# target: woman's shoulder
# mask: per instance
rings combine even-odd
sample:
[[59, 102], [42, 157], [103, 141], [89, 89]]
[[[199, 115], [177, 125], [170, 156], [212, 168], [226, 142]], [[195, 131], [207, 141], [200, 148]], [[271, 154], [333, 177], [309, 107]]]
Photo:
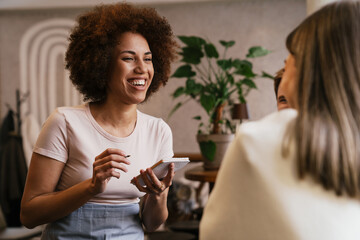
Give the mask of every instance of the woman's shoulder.
[[67, 118], [76, 115], [86, 115], [87, 107], [86, 103], [81, 105], [75, 106], [64, 106], [58, 107], [51, 113], [50, 117], [61, 117], [66, 119]]
[[85, 113], [87, 109], [88, 105], [89, 104], [85, 104], [87, 103], [75, 106], [67, 106], [57, 107], [54, 111], [55, 114], [61, 114], [66, 115], [80, 113]]
[[241, 125], [239, 129], [236, 134], [235, 140], [236, 144], [240, 145], [244, 147], [250, 152], [252, 148], [256, 152], [260, 147], [263, 153], [270, 151], [278, 150], [281, 145], [286, 134], [288, 130], [289, 124], [295, 119], [297, 115], [297, 111], [292, 109], [281, 110], [281, 111], [272, 113], [259, 120], [245, 123]]
[[253, 134], [257, 135], [258, 134], [262, 135], [267, 134], [271, 134], [271, 133], [275, 134], [280, 131], [284, 131], [287, 127], [290, 122], [295, 119], [297, 115], [297, 111], [293, 109], [283, 109], [285, 110], [278, 111], [270, 114], [258, 120], [254, 121], [247, 122], [241, 125], [238, 132], [240, 134]]
[[58, 125], [63, 125], [70, 119], [76, 117], [85, 116], [86, 114], [86, 107], [84, 103], [83, 105], [75, 106], [66, 106], [58, 107], [55, 109], [53, 111], [49, 116], [44, 123], [45, 124]]

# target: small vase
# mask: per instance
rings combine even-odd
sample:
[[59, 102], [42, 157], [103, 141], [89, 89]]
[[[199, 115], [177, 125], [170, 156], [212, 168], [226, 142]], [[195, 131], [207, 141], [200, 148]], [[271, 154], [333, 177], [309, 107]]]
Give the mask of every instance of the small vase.
[[233, 105], [232, 114], [232, 119], [236, 120], [240, 120], [241, 121], [245, 119], [249, 119], [249, 117], [247, 103], [238, 103]]

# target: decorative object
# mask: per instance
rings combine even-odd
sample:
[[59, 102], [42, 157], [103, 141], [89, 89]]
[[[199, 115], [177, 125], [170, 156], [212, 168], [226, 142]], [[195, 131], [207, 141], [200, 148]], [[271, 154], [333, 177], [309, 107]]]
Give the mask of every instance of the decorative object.
[[[214, 44], [200, 37], [194, 36], [179, 36], [180, 41], [186, 46], [181, 47], [180, 55], [184, 64], [177, 68], [172, 77], [186, 79], [184, 86], [177, 88], [172, 95], [174, 99], [185, 95], [185, 100], [178, 102], [171, 111], [169, 117], [178, 109], [188, 101], [192, 99], [198, 102], [203, 108], [209, 117], [209, 121], [205, 124], [202, 120], [200, 115], [193, 118], [200, 121], [197, 138], [201, 152], [205, 160], [204, 168], [211, 170], [219, 168], [222, 159], [228, 145], [234, 137], [235, 126], [229, 113], [234, 106], [234, 115], [237, 110], [234, 100], [246, 106], [246, 97], [252, 89], [257, 89], [254, 79], [259, 75], [254, 73], [252, 69], [253, 65], [249, 59], [267, 55], [271, 51], [259, 46], [251, 47], [248, 51], [245, 59], [233, 58], [226, 57], [227, 50], [234, 45], [236, 41], [218, 41], [224, 49], [221, 56]], [[272, 76], [262, 71], [261, 77], [273, 78]], [[241, 118], [248, 118], [247, 111], [245, 115]], [[237, 95], [236, 99], [230, 97]]]

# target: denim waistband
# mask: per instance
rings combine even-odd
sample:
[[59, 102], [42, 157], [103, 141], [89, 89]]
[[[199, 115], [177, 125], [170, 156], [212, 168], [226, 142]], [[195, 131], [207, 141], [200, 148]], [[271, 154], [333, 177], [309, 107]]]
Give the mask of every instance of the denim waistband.
[[69, 215], [73, 215], [70, 217], [88, 218], [92, 217], [93, 218], [100, 218], [123, 217], [132, 216], [139, 213], [139, 203], [125, 204], [113, 205], [107, 204], [87, 203]]

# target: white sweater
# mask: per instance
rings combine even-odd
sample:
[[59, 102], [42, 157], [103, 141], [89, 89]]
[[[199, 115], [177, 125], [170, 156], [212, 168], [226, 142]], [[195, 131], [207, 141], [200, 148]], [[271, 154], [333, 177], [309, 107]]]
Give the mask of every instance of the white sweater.
[[206, 205], [200, 227], [200, 240], [224, 240], [228, 239], [265, 240], [294, 240], [298, 239], [311, 240], [360, 240], [360, 200], [345, 196], [337, 197], [334, 192], [324, 190], [321, 185], [312, 181], [310, 177], [301, 180], [297, 177], [294, 153], [294, 143], [290, 143], [290, 153], [285, 159], [281, 153], [282, 145], [287, 126], [297, 115], [297, 111], [288, 109], [271, 114], [260, 121], [243, 124], [239, 130], [235, 139], [228, 149], [218, 174], [215, 186]]

